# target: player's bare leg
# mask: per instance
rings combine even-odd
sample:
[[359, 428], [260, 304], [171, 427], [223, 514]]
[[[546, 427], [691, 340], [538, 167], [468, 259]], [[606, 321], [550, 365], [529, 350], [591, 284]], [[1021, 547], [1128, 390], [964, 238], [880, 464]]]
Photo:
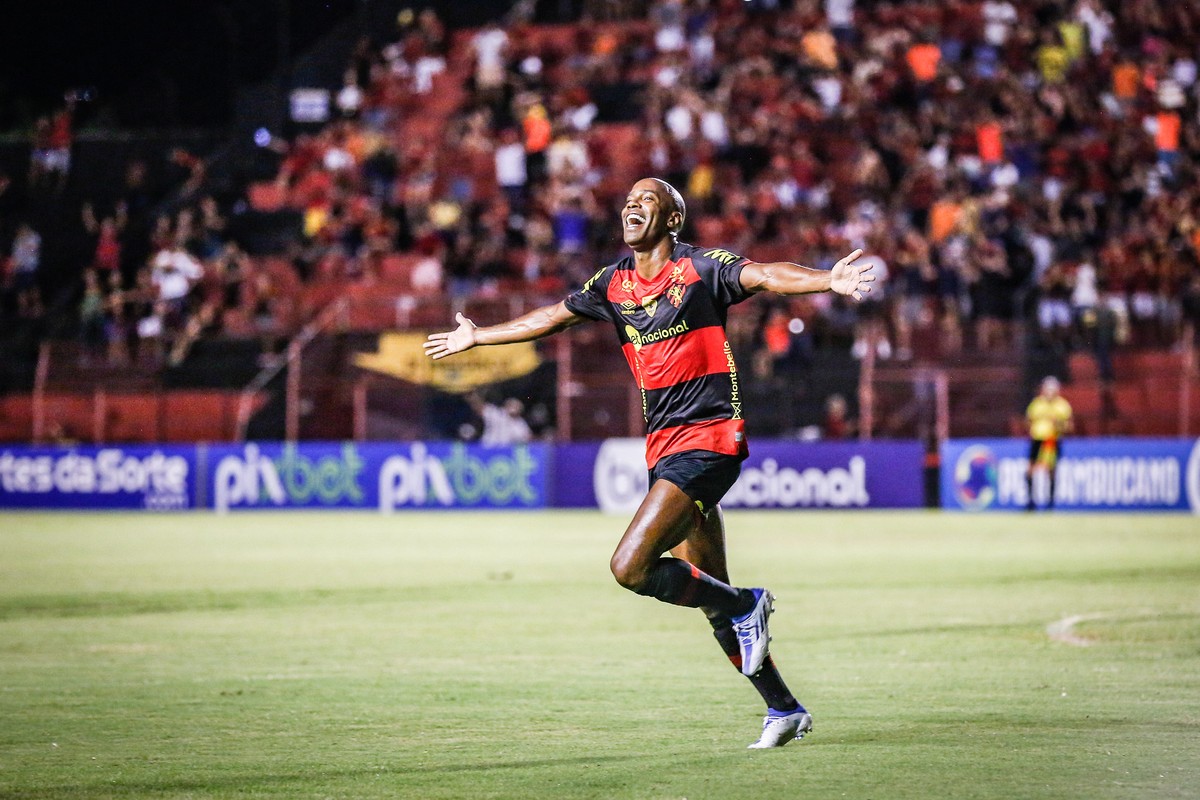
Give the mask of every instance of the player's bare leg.
[[695, 564], [662, 555], [682, 544], [697, 527], [700, 512], [693, 500], [670, 481], [658, 480], [651, 487], [613, 554], [610, 565], [613, 575], [621, 585], [635, 592], [677, 605], [713, 608], [730, 617], [742, 616], [753, 608], [756, 599], [749, 590], [739, 590], [716, 578], [701, 571]]
[[767, 621], [772, 609], [773, 596], [764, 589], [737, 589], [700, 570], [697, 566], [680, 559], [662, 555], [683, 543], [703, 521], [699, 507], [684, 491], [669, 481], [658, 479], [651, 487], [612, 556], [610, 567], [618, 582], [632, 591], [677, 605], [708, 608], [732, 620], [742, 654], [742, 672], [748, 676], [755, 674], [761, 667], [768, 652], [769, 640]]

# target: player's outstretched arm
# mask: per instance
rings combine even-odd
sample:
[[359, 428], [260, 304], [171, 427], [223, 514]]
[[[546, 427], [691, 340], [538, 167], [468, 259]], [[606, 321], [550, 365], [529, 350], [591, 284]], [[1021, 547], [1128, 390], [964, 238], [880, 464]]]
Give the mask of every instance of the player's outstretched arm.
[[562, 301], [536, 309], [512, 320], [492, 326], [478, 327], [461, 313], [456, 314], [456, 320], [459, 324], [456, 330], [430, 334], [424, 346], [426, 354], [436, 360], [479, 346], [514, 343], [534, 340], [557, 332], [584, 321], [586, 318], [573, 314]]
[[864, 252], [858, 248], [837, 262], [830, 271], [813, 269], [789, 262], [749, 263], [742, 269], [740, 281], [744, 289], [753, 293], [767, 291], [785, 295], [793, 295], [829, 291], [853, 297], [856, 301], [871, 290], [869, 284], [875, 280], [875, 276], [869, 273], [873, 265], [854, 263]]

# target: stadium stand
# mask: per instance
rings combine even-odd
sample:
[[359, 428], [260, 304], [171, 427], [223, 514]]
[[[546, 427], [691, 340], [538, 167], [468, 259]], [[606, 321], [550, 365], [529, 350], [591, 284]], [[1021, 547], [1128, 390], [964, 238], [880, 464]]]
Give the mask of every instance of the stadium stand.
[[[730, 325], [736, 351], [771, 402], [754, 423], [768, 433], [789, 434], [820, 423], [829, 395], [843, 394], [853, 415], [871, 413], [876, 435], [934, 436], [931, 398], [945, 385], [955, 434], [1007, 433], [1042, 374], [1060, 374], [1086, 433], [1166, 434], [1200, 430], [1200, 409], [1178, 408], [1196, 381], [1194, 343], [1200, 275], [1200, 135], [1197, 69], [1200, 9], [1166, 0], [951, 0], [939, 3], [785, 0], [655, 0], [560, 24], [535, 24], [523, 3], [492, 25], [451, 31], [432, 10], [401, 13], [394, 28], [357, 43], [339, 65], [329, 121], [259, 141], [267, 170], [218, 187], [199, 148], [164, 142], [151, 192], [145, 159], [129, 158], [113, 196], [81, 194], [77, 221], [32, 226], [60, 267], [36, 279], [46, 310], [19, 290], [33, 244], [28, 233], [6, 230], [5, 348], [23, 351], [26, 366], [4, 408], [20, 406], [20, 392], [91, 392], [118, 384], [165, 393], [236, 341], [258, 345], [213, 393], [239, 389], [252, 367], [277, 368], [287, 342], [336, 302], [330, 337], [445, 325], [456, 309], [488, 320], [555, 299], [622, 252], [611, 221], [628, 186], [642, 174], [658, 174], [680, 186], [690, 203], [687, 238], [766, 260], [783, 258], [825, 267], [854, 246], [871, 253], [883, 278], [871, 300], [856, 309], [829, 297], [759, 300], [738, 309]], [[577, 438], [635, 432], [620, 355], [585, 328], [570, 339], [572, 379], [591, 390], [597, 408], [579, 409], [560, 435]], [[356, 382], [344, 343], [317, 343], [326, 374], [305, 367], [327, 413], [299, 435], [350, 436]], [[0, 420], [0, 435], [28, 439], [30, 415], [9, 409]], [[40, 131], [33, 163], [53, 166], [49, 131]], [[51, 366], [38, 388], [34, 352]], [[73, 435], [110, 428], [92, 421]], [[227, 425], [206, 438], [231, 438]]]

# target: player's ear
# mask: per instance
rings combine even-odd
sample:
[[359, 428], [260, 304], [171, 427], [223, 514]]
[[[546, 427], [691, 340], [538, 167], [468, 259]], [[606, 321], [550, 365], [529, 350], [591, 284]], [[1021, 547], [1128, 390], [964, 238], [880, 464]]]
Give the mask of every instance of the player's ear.
[[684, 217], [679, 211], [675, 210], [670, 213], [667, 218], [668, 228], [672, 234], [678, 235], [683, 227]]

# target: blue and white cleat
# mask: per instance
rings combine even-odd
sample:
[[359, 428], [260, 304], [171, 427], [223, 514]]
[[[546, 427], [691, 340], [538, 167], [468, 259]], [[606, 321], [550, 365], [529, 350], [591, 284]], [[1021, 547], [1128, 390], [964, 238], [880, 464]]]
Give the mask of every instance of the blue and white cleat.
[[753, 676], [760, 670], [769, 651], [768, 617], [773, 611], [774, 597], [768, 589], [757, 588], [750, 590], [755, 594], [756, 603], [746, 615], [732, 619], [732, 627], [737, 637], [741, 652], [742, 664], [742, 673], [746, 676]]
[[813, 723], [812, 716], [801, 706], [794, 711], [784, 712], [768, 709], [768, 714], [764, 717], [763, 732], [757, 741], [749, 745], [747, 749], [764, 749], [781, 747], [794, 739], [800, 739], [813, 729]]

